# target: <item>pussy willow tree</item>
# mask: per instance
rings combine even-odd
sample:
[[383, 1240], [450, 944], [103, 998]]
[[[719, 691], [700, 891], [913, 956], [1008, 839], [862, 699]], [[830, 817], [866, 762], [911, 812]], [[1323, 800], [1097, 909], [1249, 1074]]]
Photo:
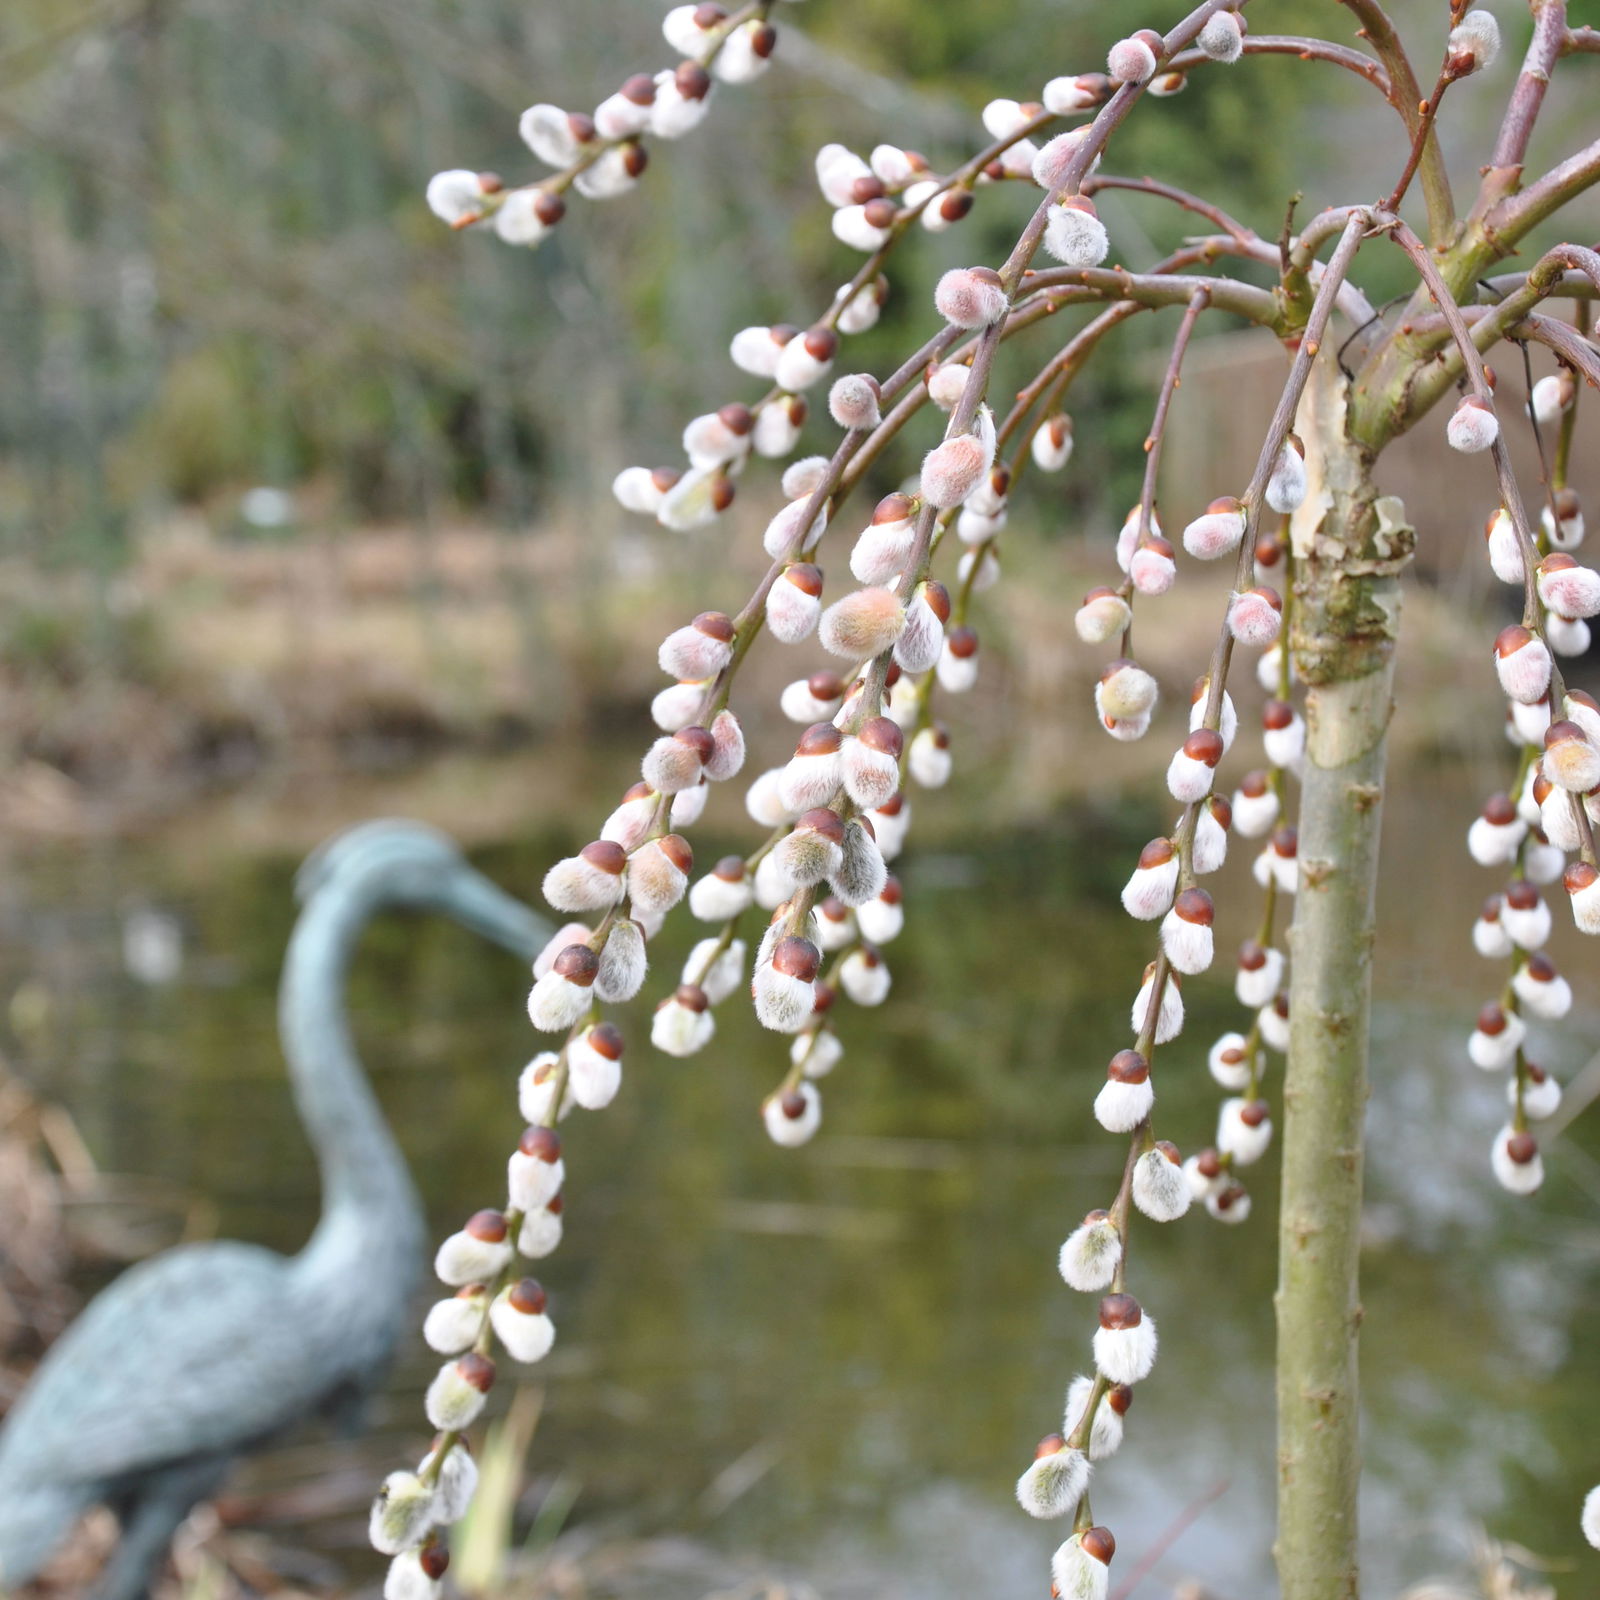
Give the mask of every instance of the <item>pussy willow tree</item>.
[[[1526, 236], [1600, 179], [1600, 139], [1537, 176], [1523, 164], [1553, 70], [1600, 39], [1570, 25], [1564, 0], [1530, 0], [1532, 35], [1469, 204], [1451, 192], [1437, 129], [1456, 97], [1485, 91], [1500, 40], [1493, 16], [1440, 0], [1407, 47], [1376, 0], [1342, 0], [1353, 42], [1248, 33], [1241, 0], [1206, 0], [1163, 32], [1143, 27], [1113, 46], [1102, 72], [1070, 60], [1028, 100], [990, 103], [982, 145], [947, 171], [887, 142], [863, 156], [831, 144], [815, 160], [837, 240], [865, 257], [851, 278], [781, 326], [727, 330], [750, 392], [687, 422], [683, 469], [624, 468], [616, 497], [670, 531], [710, 525], [741, 495], [768, 497], [765, 576], [740, 606], [723, 594], [661, 643], [655, 742], [593, 843], [550, 868], [543, 893], [571, 921], [537, 963], [528, 1012], [550, 1043], [523, 1072], [505, 1209], [479, 1212], [439, 1249], [438, 1276], [457, 1292], [429, 1311], [424, 1338], [447, 1358], [426, 1398], [438, 1439], [418, 1471], [391, 1474], [372, 1511], [393, 1598], [432, 1595], [448, 1558], [439, 1532], [469, 1501], [474, 1473], [464, 1440], [495, 1377], [495, 1352], [536, 1361], [554, 1338], [543, 1291], [525, 1267], [560, 1243], [566, 1111], [604, 1107], [620, 1089], [624, 1034], [607, 1013], [644, 986], [651, 940], [680, 900], [708, 929], [655, 1010], [650, 1043], [682, 1057], [712, 1041], [715, 1010], [747, 986], [760, 1022], [786, 1038], [761, 1117], [773, 1141], [797, 1147], [819, 1130], [822, 1079], [841, 1060], [841, 1011], [882, 1002], [904, 907], [890, 870], [912, 818], [906, 787], [939, 788], [953, 768], [940, 702], [973, 686], [980, 658], [972, 614], [1000, 573], [1009, 504], [1024, 473], [1061, 470], [1073, 449], [1067, 393], [1113, 328], [1144, 311], [1178, 318], [1145, 447], [1143, 490], [1074, 626], [1106, 655], [1092, 713], [1112, 738], [1163, 740], [1175, 825], [1140, 853], [1122, 900], [1152, 928], [1151, 958], [1092, 1115], [1129, 1146], [1121, 1183], [1062, 1245], [1061, 1276], [1098, 1300], [1091, 1361], [1016, 1489], [1024, 1510], [1067, 1525], [1052, 1566], [1055, 1593], [1104, 1600], [1115, 1540], [1090, 1512], [1091, 1464], [1118, 1448], [1133, 1391], [1156, 1359], [1155, 1317], [1133, 1295], [1130, 1243], [1137, 1218], [1167, 1224], [1195, 1206], [1228, 1223], [1248, 1215], [1247, 1173], [1272, 1143], [1268, 1053], [1285, 1052], [1278, 1319], [1278, 1566], [1285, 1600], [1346, 1600], [1357, 1593], [1359, 1243], [1376, 877], [1401, 587], [1415, 540], [1403, 506], [1384, 492], [1383, 453], [1427, 418], [1481, 477], [1490, 566], [1522, 599], [1521, 621], [1483, 644], [1508, 703], [1515, 763], [1468, 833], [1470, 853], [1498, 876], [1472, 939], [1497, 968], [1465, 1055], [1504, 1078], [1510, 1112], [1485, 1165], [1515, 1195], [1541, 1182], [1537, 1127], [1561, 1091], [1523, 1052], [1527, 1018], [1558, 1019], [1573, 996], [1547, 955], [1550, 887], [1583, 932], [1600, 933], [1600, 882], [1590, 824], [1600, 815], [1600, 707], [1565, 687], [1555, 658], [1586, 650], [1600, 577], [1574, 560], [1584, 518], [1569, 477], [1578, 390], [1600, 382], [1600, 354], [1586, 333], [1600, 255], [1568, 244], [1504, 271]], [[1354, 202], [1261, 234], [1206, 197], [1108, 170], [1118, 129], [1142, 101], [1265, 52], [1356, 75], [1395, 128], [1393, 169]], [[628, 79], [590, 114], [535, 104], [520, 129], [547, 175], [521, 184], [463, 169], [434, 176], [428, 203], [450, 225], [531, 247], [558, 226], [571, 198], [613, 199], [640, 182], [654, 146], [692, 131], [723, 89], [763, 73], [779, 40], [770, 0], [729, 13], [716, 3], [678, 6], [663, 21], [677, 64]], [[1155, 515], [1157, 468], [1191, 333], [1210, 310], [1245, 319], [1283, 345], [1286, 375], [1249, 482], [1204, 485], [1210, 503], [1182, 506], [1181, 557]], [[1154, 1071], [1184, 1053], [1181, 982], [1212, 967], [1214, 904], [1201, 881], [1221, 865], [1232, 835], [1262, 841], [1235, 979], [1242, 1028], [1209, 1045], [1209, 1068], [1225, 1092], [1214, 1146], [1183, 1159], [1160, 1125]], [[1025, 217], [1005, 259], [946, 272], [925, 317], [927, 337], [892, 373], [852, 371], [848, 340], [877, 321], [899, 255], [983, 205]], [[1190, 559], [1232, 564], [1217, 637], [1188, 704], [1163, 715], [1155, 679], [1135, 662], [1134, 616], [1157, 624]], [[697, 870], [689, 839], [712, 787], [740, 774], [750, 732], [784, 720], [803, 726], [792, 758], [749, 784], [745, 806], [763, 834], [748, 853]], [[1093, 196], [1130, 190], [1189, 211], [1206, 231], [1157, 263], [1117, 266]], [[1240, 649], [1258, 652], [1265, 767], [1221, 783], [1239, 722], [1228, 686]], [[917, 477], [866, 510], [851, 503], [887, 445], [904, 433], [927, 452]], [[752, 649], [790, 649], [800, 665], [776, 708], [749, 703], [740, 676]], [[812, 397], [825, 396], [833, 442], [764, 483], [755, 463], [796, 454]], [[1398, 253], [1415, 288], [1376, 310], [1359, 285], [1369, 256]], [[1015, 342], [1034, 372], [1013, 399], [992, 390], [996, 352]], [[1519, 486], [1505, 442], [1519, 428], [1539, 437], [1542, 481]], [[1599, 1490], [1584, 1509], [1585, 1533], [1600, 1543]], [[1484, 355], [1511, 343], [1498, 387]], [[1070, 16], [1048, 46], [1070, 56]]]

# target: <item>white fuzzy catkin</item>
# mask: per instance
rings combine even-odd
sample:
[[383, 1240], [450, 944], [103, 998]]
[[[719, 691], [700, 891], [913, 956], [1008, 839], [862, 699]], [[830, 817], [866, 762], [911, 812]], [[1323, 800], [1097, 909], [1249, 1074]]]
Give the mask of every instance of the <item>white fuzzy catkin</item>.
[[1173, 1160], [1167, 1152], [1158, 1146], [1142, 1154], [1135, 1163], [1131, 1191], [1134, 1202], [1138, 1209], [1153, 1220], [1163, 1222], [1176, 1220], [1188, 1210], [1192, 1196], [1180, 1163]]
[[1093, 1341], [1094, 1354], [1099, 1371], [1111, 1382], [1134, 1385], [1146, 1378], [1154, 1366], [1157, 1350], [1157, 1332], [1153, 1320], [1147, 1314], [1133, 1327], [1116, 1329], [1101, 1327], [1096, 1330]]
[[1106, 1216], [1084, 1221], [1064, 1242], [1059, 1253], [1058, 1266], [1062, 1277], [1069, 1287], [1083, 1293], [1100, 1293], [1109, 1286], [1122, 1255], [1121, 1237]]
[[1089, 1481], [1090, 1465], [1087, 1455], [1079, 1449], [1063, 1448], [1039, 1457], [1023, 1472], [1016, 1486], [1017, 1499], [1023, 1510], [1037, 1519], [1052, 1519], [1071, 1515], [1076, 1508]]
[[395, 1555], [421, 1542], [433, 1524], [435, 1492], [422, 1482], [418, 1475], [407, 1471], [395, 1471], [387, 1475], [372, 1505], [369, 1517], [369, 1540], [375, 1550], [385, 1555]]

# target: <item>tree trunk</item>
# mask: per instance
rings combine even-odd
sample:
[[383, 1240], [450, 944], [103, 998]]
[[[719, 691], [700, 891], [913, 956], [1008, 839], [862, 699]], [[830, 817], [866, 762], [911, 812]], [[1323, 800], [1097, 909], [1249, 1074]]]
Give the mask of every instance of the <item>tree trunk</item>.
[[1399, 615], [1398, 575], [1414, 543], [1398, 501], [1379, 499], [1371, 478], [1371, 458], [1344, 433], [1344, 388], [1335, 376], [1310, 388], [1301, 414], [1312, 488], [1293, 528], [1297, 578], [1293, 645], [1297, 667], [1307, 684], [1307, 750], [1299, 824], [1301, 879], [1291, 934], [1291, 1034], [1285, 1085], [1277, 1364], [1279, 1469], [1277, 1562], [1283, 1600], [1354, 1600], [1359, 1593], [1357, 1502], [1360, 1468], [1357, 1350], [1361, 1314], [1358, 1280], [1374, 909], [1386, 741]]

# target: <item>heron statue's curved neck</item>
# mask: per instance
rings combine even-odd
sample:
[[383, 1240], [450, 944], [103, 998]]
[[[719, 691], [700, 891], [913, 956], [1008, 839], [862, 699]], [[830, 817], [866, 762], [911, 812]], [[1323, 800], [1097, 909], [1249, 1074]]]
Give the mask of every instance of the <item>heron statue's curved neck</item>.
[[424, 1244], [424, 1224], [419, 1201], [404, 1159], [370, 1087], [355, 1050], [346, 1013], [345, 991], [348, 968], [359, 937], [376, 908], [365, 896], [325, 891], [314, 894], [302, 911], [290, 939], [279, 995], [280, 1030], [299, 1114], [316, 1153], [323, 1190], [323, 1217], [300, 1260], [308, 1270], [340, 1271], [356, 1261], [411, 1272]]

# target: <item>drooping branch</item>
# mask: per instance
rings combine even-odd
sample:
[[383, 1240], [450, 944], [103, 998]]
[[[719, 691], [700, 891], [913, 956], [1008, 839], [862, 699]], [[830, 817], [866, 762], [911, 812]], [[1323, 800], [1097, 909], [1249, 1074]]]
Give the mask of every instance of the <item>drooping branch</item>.
[[[1595, 292], [1600, 293], [1600, 254], [1578, 245], [1560, 245], [1551, 250], [1492, 307], [1471, 308], [1473, 315], [1458, 312], [1470, 333], [1470, 342], [1480, 355], [1528, 319], [1533, 308], [1565, 281], [1568, 271], [1577, 274]], [[1406, 421], [1422, 415], [1462, 376], [1465, 361], [1459, 346], [1440, 349], [1432, 361], [1414, 368], [1403, 398]], [[1547, 343], [1553, 339], [1572, 351], [1572, 364], [1587, 372], [1596, 366], [1597, 352], [1562, 323], [1556, 332], [1539, 325], [1534, 336]], [[1452, 330], [1448, 312], [1442, 306], [1433, 316], [1412, 318], [1404, 325], [1409, 336], [1416, 338], [1424, 349], [1430, 340], [1449, 341]]]
[[[1333, 64], [1354, 73], [1374, 85], [1394, 105], [1389, 77], [1382, 63], [1363, 52], [1325, 40], [1309, 37], [1250, 34], [1243, 41], [1243, 53], [1289, 55], [1305, 61], [1315, 60]], [[1211, 60], [1202, 51], [1181, 51], [1171, 62], [1172, 68], [1187, 71], [1197, 66], [1209, 64]]]
[[1255, 232], [1233, 218], [1218, 206], [1181, 188], [1147, 177], [1135, 178], [1096, 173], [1084, 180], [1081, 193], [1090, 196], [1107, 189], [1148, 194], [1171, 201], [1185, 209], [1210, 221], [1245, 249], [1261, 241]]
[[1577, 196], [1600, 181], [1600, 139], [1563, 161], [1518, 193], [1505, 197], [1484, 214], [1480, 223], [1481, 230], [1494, 255], [1502, 256], [1510, 253], [1518, 241], [1540, 223], [1562, 209]]
[[1093, 291], [1095, 298], [1133, 301], [1151, 308], [1187, 304], [1197, 287], [1205, 287], [1215, 309], [1226, 311], [1277, 332], [1284, 326], [1280, 308], [1271, 292], [1233, 278], [1187, 275], [1168, 277], [1129, 273], [1109, 268], [1052, 268], [1030, 273], [1024, 281], [1028, 289], [1081, 288]]
[[[1493, 412], [1493, 390], [1467, 323], [1424, 244], [1397, 218], [1389, 228], [1390, 235], [1411, 259], [1438, 304], [1462, 359], [1466, 376], [1476, 399]], [[1521, 496], [1502, 429], [1498, 430], [1490, 448], [1502, 502], [1516, 532], [1524, 569], [1524, 626], [1542, 640], [1545, 632], [1543, 607], [1537, 588], [1539, 558], [1538, 543]], [[1592, 867], [1597, 862], [1591, 826], [1580, 795], [1571, 795], [1571, 808], [1579, 837], [1581, 858]], [[1566, 692], [1560, 670], [1554, 667], [1552, 654], [1549, 696], [1553, 716], [1561, 706]]]
[[1531, 0], [1535, 29], [1508, 104], [1490, 160], [1483, 176], [1473, 215], [1480, 215], [1518, 186], [1532, 132], [1543, 103], [1552, 69], [1562, 52], [1567, 34], [1566, 0]]
[[1438, 134], [1424, 127], [1422, 91], [1408, 55], [1390, 18], [1378, 0], [1339, 0], [1359, 19], [1361, 35], [1371, 43], [1388, 72], [1391, 101], [1400, 113], [1413, 137], [1426, 134], [1419, 159], [1422, 185], [1427, 208], [1430, 240], [1436, 247], [1446, 244], [1455, 228], [1455, 208]]

